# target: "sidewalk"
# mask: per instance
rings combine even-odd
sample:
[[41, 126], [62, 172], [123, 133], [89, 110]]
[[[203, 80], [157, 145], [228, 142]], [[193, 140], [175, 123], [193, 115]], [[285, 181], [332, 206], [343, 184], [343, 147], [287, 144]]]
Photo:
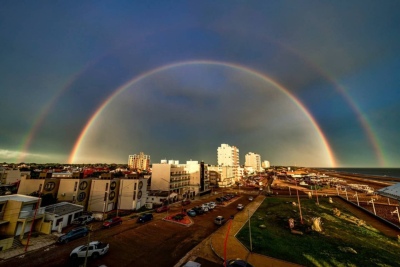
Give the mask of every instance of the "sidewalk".
[[[255, 267], [299, 267], [300, 265], [269, 257], [267, 256], [255, 253], [251, 253], [235, 236], [248, 220], [248, 216], [253, 214], [264, 200], [265, 196], [260, 195], [251, 203], [247, 205], [243, 211], [237, 213], [232, 221], [227, 242], [226, 257], [227, 260], [240, 258], [241, 259], [246, 260]], [[215, 254], [224, 262], [224, 244], [228, 227], [230, 222], [228, 221], [225, 225], [212, 234], [211, 239], [211, 247]]]
[[17, 256], [22, 258], [25, 254], [38, 249], [42, 249], [50, 245], [55, 244], [56, 240], [57, 240], [58, 236], [54, 234], [38, 234], [40, 235], [34, 237], [32, 236], [30, 237], [29, 244], [26, 251], [25, 250], [25, 245], [21, 244], [17, 247], [2, 251], [0, 251], [0, 260], [4, 260], [15, 257]]

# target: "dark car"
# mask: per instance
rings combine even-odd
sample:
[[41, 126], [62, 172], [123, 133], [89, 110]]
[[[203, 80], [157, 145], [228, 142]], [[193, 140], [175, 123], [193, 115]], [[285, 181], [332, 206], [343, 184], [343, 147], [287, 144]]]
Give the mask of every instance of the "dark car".
[[153, 219], [153, 214], [149, 213], [148, 214], [144, 214], [140, 216], [137, 220], [138, 223], [143, 223], [149, 221]]
[[192, 209], [191, 209], [187, 211], [188, 216], [193, 217], [195, 217], [197, 215], [196, 211], [195, 211]]
[[249, 263], [245, 261], [240, 259], [235, 259], [237, 260], [228, 260], [226, 261], [226, 265], [223, 266], [230, 267], [252, 267], [254, 266]]
[[167, 206], [162, 206], [156, 209], [157, 214], [158, 213], [164, 212], [169, 210], [169, 207]]
[[57, 243], [64, 244], [69, 242], [75, 239], [82, 237], [87, 236], [89, 232], [88, 228], [84, 227], [78, 227], [71, 230], [58, 238]]
[[185, 206], [191, 204], [191, 201], [189, 200], [185, 200], [183, 201], [182, 202], [182, 206]]
[[197, 215], [201, 215], [205, 213], [203, 209], [201, 208], [203, 207], [198, 206], [194, 207], [191, 209], [195, 211]]
[[103, 222], [103, 227], [105, 228], [109, 228], [116, 225], [122, 224], [122, 218], [120, 217], [115, 217], [111, 219], [109, 219]]

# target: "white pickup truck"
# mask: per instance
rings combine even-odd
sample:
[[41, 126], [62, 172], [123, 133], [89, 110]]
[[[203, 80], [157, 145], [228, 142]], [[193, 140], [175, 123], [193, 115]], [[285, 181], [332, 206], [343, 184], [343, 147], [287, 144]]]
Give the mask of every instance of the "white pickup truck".
[[107, 253], [109, 249], [109, 244], [107, 243], [103, 243], [99, 241], [93, 241], [89, 243], [89, 248], [87, 252], [87, 245], [83, 245], [76, 248], [70, 253], [70, 257], [73, 258], [89, 257], [96, 258]]

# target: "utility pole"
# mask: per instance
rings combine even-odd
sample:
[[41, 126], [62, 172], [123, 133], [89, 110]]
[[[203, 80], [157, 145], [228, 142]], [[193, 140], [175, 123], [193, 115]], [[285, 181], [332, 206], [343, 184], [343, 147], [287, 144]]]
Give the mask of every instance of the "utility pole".
[[92, 228], [91, 226], [88, 234], [87, 244], [86, 247], [86, 251], [84, 263], [83, 267], [86, 267], [87, 265], [88, 252], [90, 243], [91, 228]]
[[28, 236], [27, 241], [25, 248], [25, 252], [26, 252], [29, 245], [29, 243], [32, 232], [36, 217], [37, 213], [37, 211], [39, 208], [40, 198], [41, 200], [40, 196], [40, 192], [39, 191], [38, 201], [37, 201], [35, 210], [31, 226]]

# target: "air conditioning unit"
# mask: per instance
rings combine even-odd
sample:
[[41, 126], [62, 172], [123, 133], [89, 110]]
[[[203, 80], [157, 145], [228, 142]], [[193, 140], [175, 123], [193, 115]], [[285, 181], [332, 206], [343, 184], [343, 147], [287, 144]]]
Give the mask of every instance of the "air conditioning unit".
[[65, 197], [66, 195], [66, 193], [62, 193], [61, 196]]

